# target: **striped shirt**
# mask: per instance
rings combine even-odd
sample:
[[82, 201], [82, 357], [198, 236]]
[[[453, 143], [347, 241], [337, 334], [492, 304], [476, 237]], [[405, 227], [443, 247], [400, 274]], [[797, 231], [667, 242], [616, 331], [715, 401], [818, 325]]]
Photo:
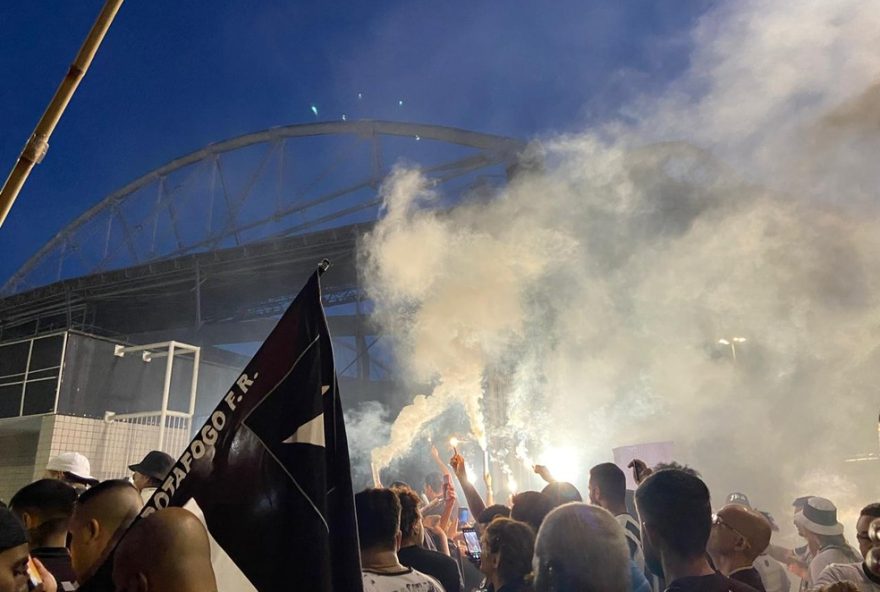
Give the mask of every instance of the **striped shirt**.
[[643, 572], [645, 568], [645, 562], [642, 547], [639, 525], [631, 515], [625, 513], [616, 516], [616, 519], [623, 529], [629, 549], [631, 559]]

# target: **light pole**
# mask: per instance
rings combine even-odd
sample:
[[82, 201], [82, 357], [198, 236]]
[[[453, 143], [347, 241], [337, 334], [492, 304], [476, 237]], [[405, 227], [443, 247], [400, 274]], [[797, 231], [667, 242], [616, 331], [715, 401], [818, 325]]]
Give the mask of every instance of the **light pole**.
[[723, 338], [719, 339], [717, 343], [721, 345], [729, 346], [731, 350], [732, 354], [733, 361], [737, 362], [736, 345], [744, 343], [748, 340], [743, 337], [732, 337], [730, 338]]

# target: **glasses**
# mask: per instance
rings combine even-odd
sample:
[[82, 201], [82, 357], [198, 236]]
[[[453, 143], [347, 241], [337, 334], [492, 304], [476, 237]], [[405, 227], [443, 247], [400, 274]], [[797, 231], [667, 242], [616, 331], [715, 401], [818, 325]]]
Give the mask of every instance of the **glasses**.
[[721, 516], [717, 514], [712, 514], [712, 524], [725, 527], [744, 539], [748, 544], [749, 542], [748, 538], [745, 535], [725, 521]]

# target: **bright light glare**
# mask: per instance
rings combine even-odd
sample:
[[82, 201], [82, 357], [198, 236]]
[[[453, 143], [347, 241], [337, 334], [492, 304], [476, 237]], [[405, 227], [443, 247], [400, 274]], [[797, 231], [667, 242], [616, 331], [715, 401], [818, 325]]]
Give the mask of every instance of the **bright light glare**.
[[739, 343], [743, 343], [747, 341], [747, 339], [743, 337], [734, 337], [733, 340], [734, 342]]
[[507, 483], [509, 492], [514, 494], [518, 492], [518, 485], [516, 481], [513, 477], [509, 477]]
[[578, 480], [582, 473], [580, 455], [576, 449], [569, 447], [550, 447], [545, 449], [542, 455], [540, 464], [547, 466], [554, 478], [560, 481], [574, 482]]
[[723, 339], [723, 338], [718, 340], [718, 344], [725, 345], [730, 345], [730, 343], [727, 339]]
[[449, 445], [454, 448], [458, 446], [459, 442], [458, 438], [453, 436], [449, 440]]

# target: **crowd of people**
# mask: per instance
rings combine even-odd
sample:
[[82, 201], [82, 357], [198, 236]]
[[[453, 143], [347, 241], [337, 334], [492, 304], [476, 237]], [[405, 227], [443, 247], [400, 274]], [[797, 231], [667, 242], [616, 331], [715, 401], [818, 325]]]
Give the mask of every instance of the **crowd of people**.
[[[464, 458], [456, 451], [447, 466], [434, 449], [432, 455], [440, 470], [427, 476], [418, 491], [403, 481], [367, 489], [354, 495], [364, 592], [791, 592], [880, 592], [880, 503], [869, 503], [862, 509], [856, 525], [858, 549], [848, 544], [834, 504], [823, 497], [805, 496], [793, 501], [793, 523], [806, 544], [790, 550], [770, 542], [776, 525], [768, 515], [752, 508], [746, 495], [734, 492], [713, 512], [709, 489], [694, 469], [673, 463], [650, 468], [638, 460], [630, 464], [637, 489], [628, 492], [625, 472], [612, 462], [590, 468], [587, 502], [573, 484], [555, 480], [546, 467], [536, 466], [534, 471], [548, 483], [541, 491], [523, 491], [501, 504], [483, 499], [466, 471]], [[0, 592], [117, 590], [123, 592], [211, 592], [237, 589], [218, 571], [204, 522], [185, 508], [167, 508], [135, 522], [144, 503], [171, 469], [175, 461], [164, 452], [152, 451], [139, 463], [129, 466], [133, 478], [99, 481], [90, 475], [88, 459], [74, 452], [51, 459], [44, 478], [22, 487], [0, 511]], [[460, 505], [455, 485], [466, 498]]]

